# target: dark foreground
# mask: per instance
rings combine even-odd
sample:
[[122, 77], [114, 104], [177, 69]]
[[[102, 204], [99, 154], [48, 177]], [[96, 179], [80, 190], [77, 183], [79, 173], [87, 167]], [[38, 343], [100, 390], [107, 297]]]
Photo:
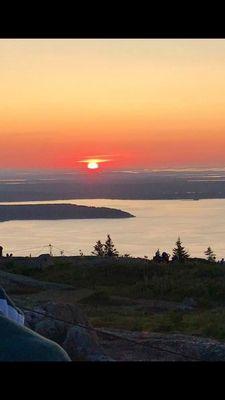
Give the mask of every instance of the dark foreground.
[[[98, 340], [108, 356], [118, 360], [185, 360], [189, 358], [196, 360], [217, 360], [219, 356], [225, 361], [225, 266], [199, 259], [192, 259], [186, 264], [156, 264], [148, 260], [122, 257], [113, 259], [94, 257], [52, 257], [49, 264], [40, 266], [37, 259], [22, 258], [2, 259], [0, 273], [0, 281], [17, 304], [28, 308], [41, 307], [47, 302], [69, 304], [80, 309], [93, 327], [115, 334], [114, 338], [98, 332]], [[12, 278], [4, 276], [4, 271], [18, 274]], [[25, 276], [34, 279], [30, 281]]]

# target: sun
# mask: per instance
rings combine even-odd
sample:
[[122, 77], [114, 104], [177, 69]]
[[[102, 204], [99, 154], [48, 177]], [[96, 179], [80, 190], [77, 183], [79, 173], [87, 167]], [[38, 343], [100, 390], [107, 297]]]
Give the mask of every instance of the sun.
[[87, 168], [90, 169], [98, 169], [99, 168], [99, 164], [98, 163], [94, 161], [90, 161], [89, 163], [88, 161]]
[[96, 157], [92, 157], [77, 161], [77, 162], [87, 164], [84, 166], [88, 169], [93, 170], [98, 170], [102, 165], [102, 163], [105, 163], [111, 161], [111, 159], [107, 159], [101, 158], [98, 156], [94, 156]]

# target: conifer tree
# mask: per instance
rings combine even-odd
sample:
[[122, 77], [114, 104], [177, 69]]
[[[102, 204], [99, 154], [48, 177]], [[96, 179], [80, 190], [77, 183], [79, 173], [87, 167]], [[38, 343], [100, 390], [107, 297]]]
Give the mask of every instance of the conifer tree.
[[102, 256], [100, 257], [104, 256], [105, 252], [104, 251], [104, 243], [103, 245], [99, 239], [94, 247], [94, 252], [91, 253], [98, 256]]
[[214, 252], [213, 251], [210, 246], [209, 246], [205, 252], [203, 253], [207, 256], [207, 260], [210, 262], [215, 262], [216, 258], [216, 256]]
[[109, 234], [107, 235], [107, 239], [104, 245], [104, 255], [106, 256], [113, 257], [117, 257], [119, 254], [117, 250], [116, 250], [111, 238]]
[[182, 263], [186, 261], [189, 257], [189, 255], [185, 248], [185, 247], [182, 246], [182, 243], [180, 238], [179, 236], [176, 243], [176, 247], [173, 250], [173, 255], [172, 260], [175, 261], [182, 262]]

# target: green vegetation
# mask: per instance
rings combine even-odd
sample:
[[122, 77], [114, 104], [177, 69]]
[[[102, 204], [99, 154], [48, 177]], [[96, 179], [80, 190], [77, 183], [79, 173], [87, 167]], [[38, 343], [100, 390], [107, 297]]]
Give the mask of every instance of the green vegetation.
[[96, 290], [100, 290], [104, 289], [109, 295], [122, 296], [134, 299], [142, 298], [149, 299], [154, 299], [180, 302], [186, 297], [192, 297], [201, 304], [213, 306], [225, 301], [225, 266], [215, 263], [210, 263], [204, 260], [191, 259], [184, 264], [180, 263], [158, 264], [148, 260], [135, 258], [115, 257], [117, 258], [105, 258], [90, 256], [80, 257], [54, 258], [55, 265], [41, 270], [26, 266], [18, 265], [12, 261], [4, 269], [8, 271], [29, 276], [46, 281], [70, 284], [77, 288], [87, 288]]
[[109, 294], [134, 298], [138, 298], [155, 299], [173, 301], [181, 301], [186, 297], [193, 297], [202, 304], [220, 304], [223, 300], [225, 303], [225, 266], [217, 264], [199, 261], [195, 259], [191, 259], [185, 264], [179, 263], [161, 264], [157, 264], [149, 260], [120, 257], [111, 259], [89, 256], [84, 257], [68, 257], [68, 261], [64, 259], [55, 258], [55, 265], [41, 270], [26, 266], [18, 265], [12, 261], [2, 269], [11, 272], [22, 274], [46, 281], [70, 284], [77, 288], [105, 289]]
[[[95, 326], [99, 326], [135, 330], [150, 330], [156, 332], [177, 332], [205, 336], [225, 340], [225, 266], [220, 264], [202, 259], [187, 258], [185, 262], [158, 263], [145, 259], [126, 257], [108, 257], [85, 256], [81, 257], [53, 257], [54, 265], [41, 270], [19, 264], [12, 260], [3, 268], [7, 271], [26, 275], [45, 281], [64, 283], [72, 285], [78, 290], [88, 289], [91, 294], [78, 300], [80, 305]], [[185, 298], [193, 298], [197, 305], [189, 310], [178, 306], [183, 304]], [[165, 304], [157, 310], [157, 302]]]

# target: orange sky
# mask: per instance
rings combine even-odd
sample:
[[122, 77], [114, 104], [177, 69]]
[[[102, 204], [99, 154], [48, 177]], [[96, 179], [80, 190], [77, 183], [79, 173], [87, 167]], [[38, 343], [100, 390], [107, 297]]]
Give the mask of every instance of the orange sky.
[[75, 39], [51, 40], [23, 39], [0, 39], [0, 143], [1, 149], [0, 166], [14, 168], [78, 167], [77, 161], [91, 156], [106, 155], [111, 159], [107, 166], [114, 168], [127, 167], [142, 168], [196, 166], [225, 166], [225, 40], [150, 39], [140, 40]]

